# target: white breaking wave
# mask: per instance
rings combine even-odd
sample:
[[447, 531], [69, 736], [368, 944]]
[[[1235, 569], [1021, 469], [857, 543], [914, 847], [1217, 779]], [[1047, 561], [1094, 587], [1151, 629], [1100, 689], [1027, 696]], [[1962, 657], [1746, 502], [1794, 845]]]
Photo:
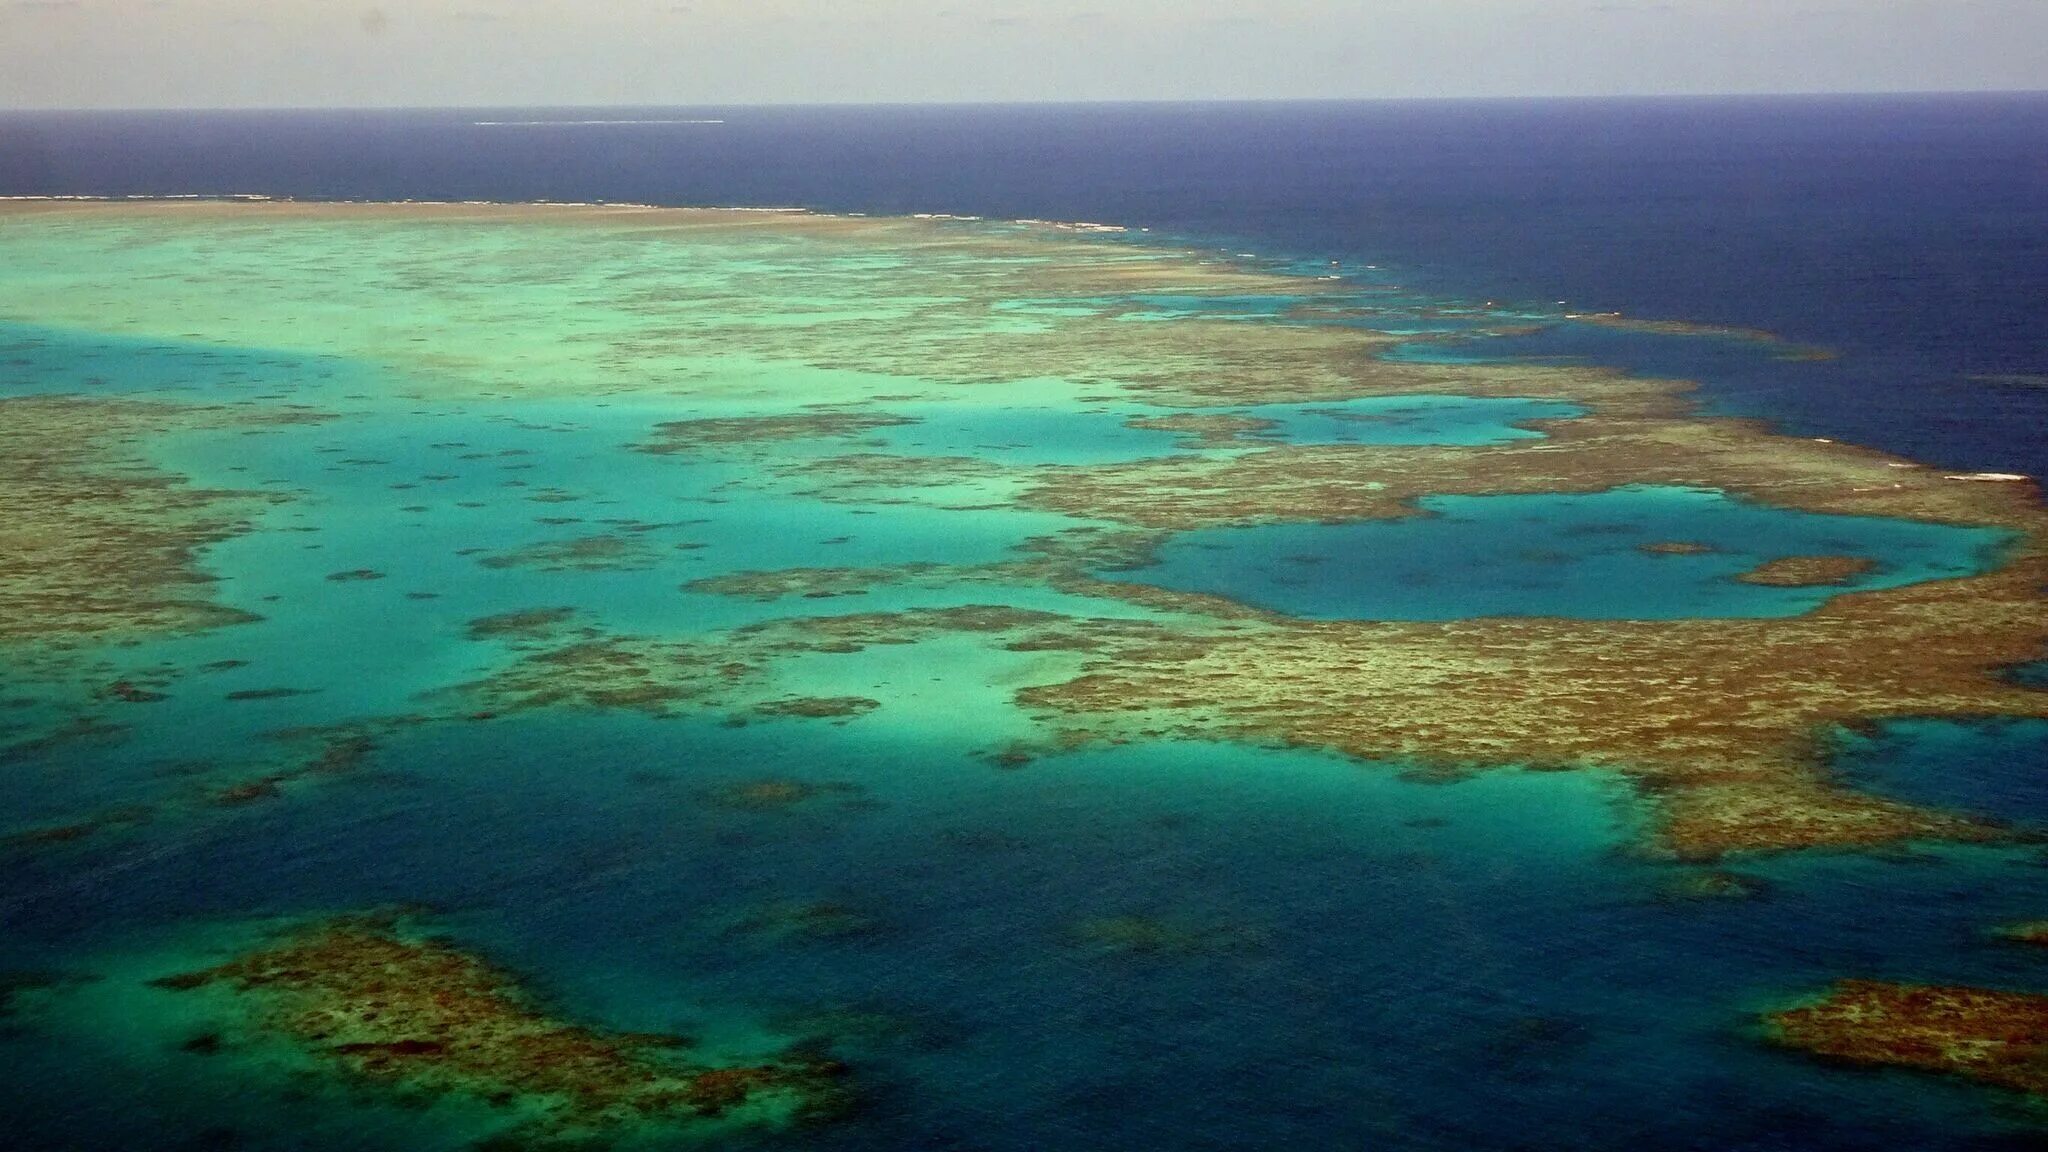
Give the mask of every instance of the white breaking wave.
[[726, 122], [721, 119], [598, 119], [594, 120], [535, 120], [513, 121], [474, 121], [471, 126], [486, 127], [565, 127], [588, 126], [648, 126], [671, 125], [720, 125]]

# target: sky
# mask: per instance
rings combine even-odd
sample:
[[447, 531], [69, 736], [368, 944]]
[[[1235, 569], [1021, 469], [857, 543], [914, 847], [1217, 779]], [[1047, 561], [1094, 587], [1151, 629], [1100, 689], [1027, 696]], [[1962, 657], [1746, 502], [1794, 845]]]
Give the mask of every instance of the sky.
[[0, 108], [509, 106], [1432, 97], [2048, 89], [2048, 0], [916, 0], [0, 0]]

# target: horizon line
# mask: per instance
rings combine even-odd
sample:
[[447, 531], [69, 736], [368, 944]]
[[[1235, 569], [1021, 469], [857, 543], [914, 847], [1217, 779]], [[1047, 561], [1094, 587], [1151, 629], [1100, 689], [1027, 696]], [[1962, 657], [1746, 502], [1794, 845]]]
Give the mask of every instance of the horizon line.
[[275, 104], [130, 106], [25, 105], [0, 108], [0, 115], [48, 113], [81, 114], [323, 112], [477, 112], [511, 110], [713, 109], [734, 110], [973, 108], [1181, 107], [1278, 105], [1578, 103], [1860, 99], [2048, 97], [2048, 87], [2036, 88], [1763, 91], [1737, 92], [1492, 95], [1289, 97], [1112, 98], [1069, 100], [919, 100], [654, 103], [557, 103], [353, 104], [307, 105]]

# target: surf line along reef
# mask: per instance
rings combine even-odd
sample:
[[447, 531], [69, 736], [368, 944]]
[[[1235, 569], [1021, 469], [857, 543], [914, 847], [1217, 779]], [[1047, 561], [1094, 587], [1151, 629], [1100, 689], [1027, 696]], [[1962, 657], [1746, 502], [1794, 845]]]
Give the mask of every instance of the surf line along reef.
[[[572, 435], [603, 416], [622, 470], [688, 495], [673, 521], [607, 514], [603, 470], [543, 481], [514, 450], [436, 445], [448, 461], [490, 467], [520, 513], [518, 534], [444, 540], [466, 579], [547, 575], [545, 591], [445, 630], [470, 656], [405, 671], [404, 709], [310, 716], [321, 696], [272, 697], [278, 729], [480, 724], [548, 708], [833, 722], [889, 710], [887, 701], [806, 687], [811, 671], [917, 644], [959, 640], [1030, 671], [1009, 693], [1015, 722], [989, 756], [1008, 765], [1089, 745], [1183, 738], [1308, 747], [1445, 776], [1508, 767], [1611, 773], [1641, 797], [1644, 851], [1700, 861], [1747, 853], [1883, 848], [1913, 841], [2001, 842], [2019, 833], [1973, 814], [1931, 809], [1846, 788], [1829, 770], [1835, 734], [1892, 717], [2048, 716], [2048, 696], [2005, 675], [2048, 650], [2048, 517], [2025, 479], [1957, 473], [1698, 411], [1683, 384], [1576, 366], [1410, 354], [1419, 342], [1462, 352], [1532, 319], [1439, 315], [1350, 286], [1063, 226], [609, 206], [19, 201], [0, 206], [0, 308], [25, 352], [84, 335], [206, 356], [301, 357], [290, 386], [238, 370], [127, 384], [117, 375], [17, 389], [0, 398], [0, 428], [38, 449], [0, 459], [8, 600], [52, 607], [0, 639], [34, 703], [5, 720], [9, 757], [151, 732], [146, 705], [177, 702], [211, 673], [178, 658], [192, 636], [294, 635], [290, 605], [266, 610], [260, 573], [223, 570], [235, 542], [319, 525], [323, 479], [238, 485], [177, 444], [198, 432], [335, 445], [337, 468], [388, 465], [342, 447], [393, 416]], [[1585, 520], [1571, 547], [1516, 558], [1564, 581], [1554, 612], [1389, 612], [1365, 595], [1312, 612], [1146, 579], [1164, 553], [1197, 534], [1281, 526], [1427, 524], [1441, 501], [1606, 498], [1733, 505], [1834, 519], [1842, 545], [1758, 555], [1657, 522]], [[984, 545], [938, 561], [889, 550], [849, 560], [708, 541], [722, 505], [924, 526]], [[1649, 581], [1719, 590], [1715, 611], [1612, 612], [1571, 584], [1579, 555], [1610, 538]], [[497, 506], [433, 493], [463, 480], [452, 464], [380, 488], [375, 514], [420, 527], [404, 547], [439, 547], [434, 516]], [[726, 606], [709, 619], [577, 594], [577, 582], [665, 572], [673, 555], [700, 565], [673, 595]], [[382, 594], [393, 561], [362, 546], [331, 561], [326, 596]], [[1909, 556], [1864, 533], [1901, 521], [1930, 530]], [[1303, 581], [1342, 583], [1312, 556], [1271, 556]], [[1474, 429], [1489, 401], [1540, 413]], [[410, 588], [422, 606], [455, 590]]]

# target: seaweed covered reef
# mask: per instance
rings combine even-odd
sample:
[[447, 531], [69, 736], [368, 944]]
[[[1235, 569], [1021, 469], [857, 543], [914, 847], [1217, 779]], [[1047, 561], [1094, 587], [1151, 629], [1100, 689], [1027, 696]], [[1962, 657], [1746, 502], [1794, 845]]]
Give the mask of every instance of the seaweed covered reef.
[[548, 1012], [506, 971], [389, 913], [337, 917], [290, 926], [246, 953], [216, 967], [158, 977], [155, 986], [174, 993], [218, 992], [226, 1030], [284, 1041], [338, 1074], [393, 1091], [428, 1096], [458, 1094], [505, 1108], [522, 1143], [617, 1138], [648, 1128], [690, 1130], [718, 1120], [784, 1124], [823, 1117], [846, 1105], [845, 1069], [821, 1054], [803, 1051], [756, 1063], [727, 1063], [695, 1054], [687, 1037], [613, 1031], [567, 1021]]

